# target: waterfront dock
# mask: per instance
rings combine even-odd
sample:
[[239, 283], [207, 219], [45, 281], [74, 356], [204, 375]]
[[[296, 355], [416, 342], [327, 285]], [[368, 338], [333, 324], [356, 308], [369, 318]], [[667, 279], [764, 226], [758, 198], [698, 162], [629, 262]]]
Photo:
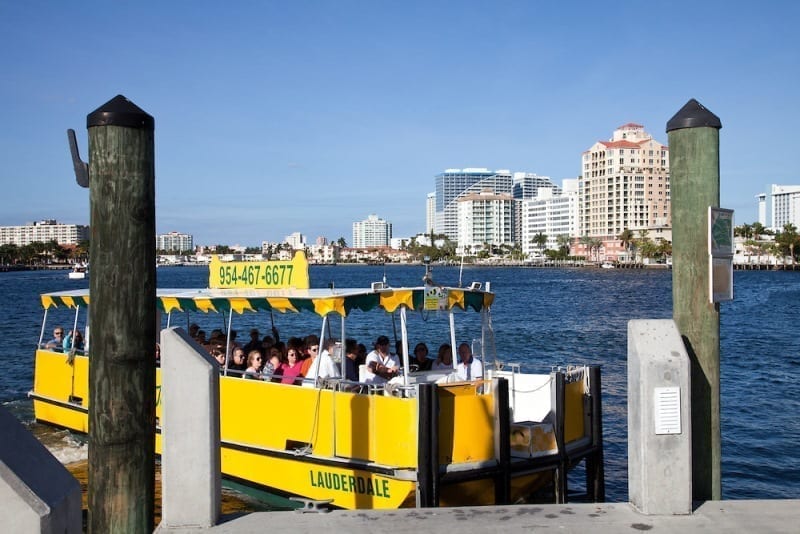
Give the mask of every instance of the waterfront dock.
[[[269, 531], [298, 533], [343, 532], [350, 534], [391, 532], [395, 533], [446, 532], [456, 529], [462, 534], [493, 532], [494, 534], [528, 532], [557, 532], [567, 534], [616, 534], [622, 532], [643, 532], [652, 531], [659, 534], [724, 533], [756, 532], [761, 533], [797, 533], [800, 516], [800, 500], [738, 500], [734, 501], [710, 501], [699, 503], [691, 515], [645, 515], [638, 512], [628, 503], [587, 503], [556, 505], [523, 505], [453, 508], [402, 509], [389, 511], [363, 510], [324, 513], [268, 512], [223, 517], [221, 523], [209, 529], [179, 529], [174, 532], [191, 532], [243, 534]], [[168, 528], [157, 532], [172, 532]]]

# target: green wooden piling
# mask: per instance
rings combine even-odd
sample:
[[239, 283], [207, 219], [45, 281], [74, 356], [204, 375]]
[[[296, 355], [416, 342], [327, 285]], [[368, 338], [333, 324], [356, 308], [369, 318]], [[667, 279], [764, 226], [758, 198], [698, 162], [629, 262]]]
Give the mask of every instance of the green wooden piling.
[[91, 246], [90, 255], [92, 268], [90, 286], [91, 361], [90, 365], [88, 529], [90, 533], [152, 533], [154, 514], [155, 367], [154, 346], [156, 335], [154, 119], [123, 96], [119, 95], [88, 115]]
[[719, 207], [720, 189], [719, 166], [719, 131], [722, 122], [693, 98], [667, 122], [667, 129], [670, 152], [670, 185], [673, 231], [673, 317], [682, 336], [691, 361], [692, 447], [692, 476], [693, 496], [694, 500], [720, 500], [721, 496], [720, 373], [720, 348], [719, 305], [710, 302], [710, 279], [708, 233], [708, 207]]

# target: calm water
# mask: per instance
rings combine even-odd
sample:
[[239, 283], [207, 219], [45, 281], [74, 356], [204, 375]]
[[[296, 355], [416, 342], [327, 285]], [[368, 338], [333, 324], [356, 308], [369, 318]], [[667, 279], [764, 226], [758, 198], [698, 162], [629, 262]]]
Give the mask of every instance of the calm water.
[[[626, 390], [627, 322], [631, 319], [662, 319], [671, 317], [671, 272], [583, 269], [464, 268], [463, 282], [490, 281], [498, 297], [492, 311], [499, 355], [503, 360], [523, 363], [528, 370], [547, 373], [552, 366], [585, 363], [602, 364], [607, 497], [608, 501], [627, 501]], [[800, 272], [737, 272], [735, 276], [735, 301], [722, 304], [721, 321], [722, 427], [723, 497], [728, 498], [800, 498], [800, 461], [795, 451], [800, 444], [800, 344], [795, 327], [800, 310]], [[22, 419], [28, 421], [33, 417], [26, 394], [32, 385], [33, 352], [41, 327], [40, 293], [88, 286], [88, 281], [70, 281], [65, 272], [0, 273], [0, 292], [9, 306], [0, 315], [0, 332], [5, 348], [0, 359], [5, 370], [0, 376], [0, 400]], [[419, 284], [423, 273], [420, 267], [311, 267], [313, 286], [354, 287], [385, 279], [394, 286]], [[202, 268], [179, 267], [158, 269], [159, 287], [206, 287], [207, 271]], [[85, 447], [68, 434], [32, 425], [37, 434], [65, 462], [85, 455]], [[437, 283], [456, 284], [459, 276], [459, 268], [438, 268], [433, 271]], [[304, 334], [314, 330], [293, 332], [283, 316], [274, 319], [286, 336]], [[206, 330], [223, 326], [219, 316], [210, 316], [199, 321]], [[238, 329], [242, 333], [252, 324], [241, 324]], [[308, 329], [317, 327], [309, 315]], [[580, 485], [579, 475], [570, 485]]]

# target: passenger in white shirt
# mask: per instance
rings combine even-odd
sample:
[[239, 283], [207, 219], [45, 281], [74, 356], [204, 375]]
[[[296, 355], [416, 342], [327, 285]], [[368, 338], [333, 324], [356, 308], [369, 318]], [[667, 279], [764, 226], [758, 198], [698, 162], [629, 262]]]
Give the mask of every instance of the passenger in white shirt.
[[470, 345], [466, 343], [461, 343], [458, 348], [458, 352], [460, 360], [456, 368], [456, 372], [460, 380], [467, 381], [481, 379], [483, 375], [483, 370], [481, 361], [473, 357]]
[[375, 349], [368, 354], [366, 358], [366, 371], [365, 382], [369, 383], [380, 384], [385, 383], [398, 374], [399, 367], [399, 363], [396, 357], [389, 352], [389, 347], [390, 343], [387, 336], [379, 336], [375, 344]]
[[325, 342], [326, 347], [312, 362], [305, 376], [307, 380], [303, 382], [303, 386], [314, 387], [317, 378], [336, 378], [340, 377], [339, 371], [329, 352], [335, 344], [335, 339], [330, 339]]

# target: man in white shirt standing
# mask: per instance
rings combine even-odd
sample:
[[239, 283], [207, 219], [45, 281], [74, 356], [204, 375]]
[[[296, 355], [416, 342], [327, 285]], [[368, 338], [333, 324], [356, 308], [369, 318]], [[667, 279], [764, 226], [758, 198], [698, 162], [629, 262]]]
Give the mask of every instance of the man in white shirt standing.
[[375, 349], [368, 354], [366, 358], [366, 373], [365, 382], [369, 383], [380, 384], [385, 383], [398, 374], [399, 367], [399, 363], [396, 357], [389, 352], [389, 348], [390, 342], [388, 337], [382, 335], [377, 338], [375, 345]]
[[456, 372], [460, 380], [468, 381], [473, 380], [482, 379], [483, 373], [482, 362], [478, 359], [473, 357], [470, 345], [466, 343], [461, 343], [458, 348], [458, 352], [460, 360], [456, 368]]

